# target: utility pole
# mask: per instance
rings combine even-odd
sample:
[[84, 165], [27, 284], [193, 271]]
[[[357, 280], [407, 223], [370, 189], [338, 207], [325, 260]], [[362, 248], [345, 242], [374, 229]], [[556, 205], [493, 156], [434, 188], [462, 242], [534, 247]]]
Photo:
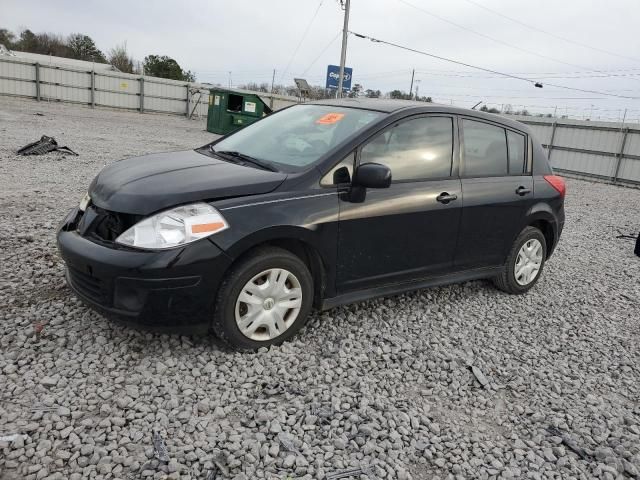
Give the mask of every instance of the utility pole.
[[344, 20], [342, 40], [341, 55], [339, 75], [337, 97], [340, 98], [343, 96], [343, 81], [346, 58], [347, 45], [348, 29], [349, 16], [350, 8], [350, 0], [344, 0]]
[[410, 88], [409, 96], [411, 100], [412, 99], [413, 85], [414, 81], [415, 69], [413, 69], [412, 72]]
[[273, 72], [271, 88], [270, 107], [272, 110], [273, 108], [274, 100], [273, 96], [274, 92], [274, 85], [275, 79], [276, 69], [274, 69]]
[[233, 72], [229, 71], [228, 87], [231, 88], [232, 84], [232, 73]]
[[416, 82], [416, 90], [415, 99], [418, 100], [419, 100], [419, 85], [421, 80], [419, 79], [417, 79]]

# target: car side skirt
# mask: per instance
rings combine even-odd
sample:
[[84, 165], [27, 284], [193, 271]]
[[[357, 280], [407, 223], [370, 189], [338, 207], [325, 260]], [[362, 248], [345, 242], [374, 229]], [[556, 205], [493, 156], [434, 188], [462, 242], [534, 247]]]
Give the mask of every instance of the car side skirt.
[[393, 295], [435, 286], [439, 286], [486, 278], [490, 278], [498, 275], [502, 272], [503, 266], [467, 270], [406, 282], [398, 283], [349, 292], [330, 298], [324, 299], [321, 306], [321, 310], [326, 310], [339, 306], [358, 302], [382, 296]]

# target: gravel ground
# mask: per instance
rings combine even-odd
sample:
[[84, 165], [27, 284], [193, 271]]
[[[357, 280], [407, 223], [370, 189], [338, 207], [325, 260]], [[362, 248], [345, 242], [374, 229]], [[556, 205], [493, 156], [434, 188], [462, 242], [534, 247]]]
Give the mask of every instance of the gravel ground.
[[[293, 342], [249, 355], [223, 349], [213, 339], [157, 335], [113, 325], [82, 305], [66, 288], [55, 244], [55, 227], [67, 209], [79, 201], [91, 179], [104, 164], [127, 156], [197, 146], [212, 138], [201, 121], [0, 98], [0, 479], [126, 478], [243, 479], [267, 478], [318, 479], [345, 469], [361, 468], [349, 478], [371, 479], [602, 478], [640, 478], [640, 259], [633, 255], [633, 241], [615, 238], [620, 233], [637, 233], [640, 225], [640, 191], [574, 180], [568, 181], [567, 224], [561, 243], [537, 286], [527, 296], [509, 296], [480, 281], [380, 299], [312, 315], [309, 324]], [[16, 157], [13, 151], [46, 133], [77, 151], [81, 156]], [[163, 437], [170, 462], [154, 459], [152, 431]]]

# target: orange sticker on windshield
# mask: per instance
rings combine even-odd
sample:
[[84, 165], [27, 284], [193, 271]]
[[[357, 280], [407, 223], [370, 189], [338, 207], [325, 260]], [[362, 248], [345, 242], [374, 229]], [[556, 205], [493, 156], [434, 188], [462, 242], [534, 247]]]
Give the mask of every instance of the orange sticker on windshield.
[[343, 113], [328, 113], [317, 120], [316, 120], [315, 124], [332, 124], [337, 122], [341, 120], [346, 115]]

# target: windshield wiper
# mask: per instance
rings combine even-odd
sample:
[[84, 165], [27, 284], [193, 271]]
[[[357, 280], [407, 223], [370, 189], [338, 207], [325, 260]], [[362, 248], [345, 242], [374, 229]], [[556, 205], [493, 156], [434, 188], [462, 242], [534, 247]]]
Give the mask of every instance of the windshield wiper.
[[210, 148], [212, 152], [224, 156], [230, 157], [235, 159], [239, 159], [247, 163], [249, 163], [270, 171], [279, 171], [270, 164], [264, 161], [255, 158], [237, 151], [218, 151]]

